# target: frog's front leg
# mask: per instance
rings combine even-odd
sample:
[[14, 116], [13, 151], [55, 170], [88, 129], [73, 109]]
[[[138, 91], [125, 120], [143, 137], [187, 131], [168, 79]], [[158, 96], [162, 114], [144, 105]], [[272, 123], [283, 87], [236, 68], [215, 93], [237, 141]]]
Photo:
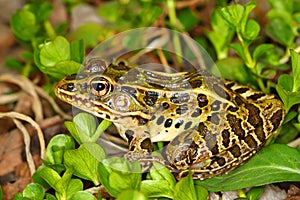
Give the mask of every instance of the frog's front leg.
[[125, 158], [129, 161], [133, 161], [137, 160], [140, 161], [141, 166], [143, 172], [147, 171], [151, 166], [152, 165], [150, 161], [151, 159], [151, 154], [153, 150], [153, 148], [149, 132], [145, 131], [139, 132], [135, 132], [128, 130], [125, 133], [127, 140], [128, 138], [129, 152], [125, 154]]

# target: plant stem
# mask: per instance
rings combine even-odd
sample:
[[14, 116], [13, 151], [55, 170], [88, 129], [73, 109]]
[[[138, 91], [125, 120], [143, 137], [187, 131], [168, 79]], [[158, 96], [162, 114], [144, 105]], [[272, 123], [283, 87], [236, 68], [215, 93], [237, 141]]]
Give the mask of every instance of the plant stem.
[[46, 31], [47, 34], [52, 41], [56, 36], [56, 33], [51, 23], [47, 20], [44, 22], [44, 27]]
[[31, 63], [27, 61], [25, 64], [24, 68], [22, 70], [22, 75], [26, 77], [28, 77], [31, 71], [32, 67]]
[[246, 43], [241, 35], [241, 34], [238, 33], [238, 38], [241, 43], [241, 45], [242, 45], [245, 57], [245, 63], [248, 67], [249, 68], [256, 74], [257, 74], [257, 71], [255, 67], [256, 66], [256, 62], [254, 61], [253, 60], [249, 51], [249, 44], [246, 44]]
[[175, 1], [173, 0], [167, 0], [167, 5], [168, 11], [170, 22], [170, 23], [176, 27], [177, 23], [178, 25], [177, 20], [175, 6]]
[[[175, 1], [173, 0], [167, 0], [167, 4], [170, 21], [173, 27], [178, 27], [179, 30], [182, 30], [182, 26], [181, 25], [178, 21], [177, 19], [175, 5]], [[181, 58], [182, 54], [180, 42], [178, 36], [179, 35], [175, 32], [176, 33], [172, 34], [173, 36], [174, 52], [177, 56], [176, 56], [178, 63], [180, 63], [181, 65], [182, 60]]]

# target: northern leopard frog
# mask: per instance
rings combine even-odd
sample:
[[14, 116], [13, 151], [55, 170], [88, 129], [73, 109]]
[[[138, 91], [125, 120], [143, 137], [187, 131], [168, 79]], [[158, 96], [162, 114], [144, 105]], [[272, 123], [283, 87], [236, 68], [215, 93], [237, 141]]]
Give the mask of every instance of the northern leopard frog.
[[234, 82], [220, 79], [207, 73], [198, 71], [190, 73], [185, 72], [175, 73], [158, 72], [141, 68], [134, 68], [126, 65], [123, 61], [113, 64], [107, 64], [101, 60], [93, 59], [85, 67], [84, 71], [78, 74], [66, 77], [57, 84], [55, 92], [58, 98], [81, 109], [89, 112], [98, 117], [112, 121], [118, 129], [119, 133], [129, 144], [129, 152], [126, 156], [128, 160], [142, 159], [150, 155], [152, 151], [152, 142], [164, 141], [169, 142], [163, 152], [164, 158], [169, 167], [175, 170], [179, 178], [188, 174], [189, 168], [192, 172], [195, 179], [204, 179], [230, 171], [243, 163], [263, 147], [266, 141], [281, 124], [284, 117], [284, 109], [282, 103], [272, 95], [268, 95], [244, 85], [240, 85]]

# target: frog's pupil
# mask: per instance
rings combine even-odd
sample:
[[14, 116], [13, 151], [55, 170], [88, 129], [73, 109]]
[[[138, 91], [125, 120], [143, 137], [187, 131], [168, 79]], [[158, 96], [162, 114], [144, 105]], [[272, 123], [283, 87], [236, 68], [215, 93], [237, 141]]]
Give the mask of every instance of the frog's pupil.
[[93, 88], [97, 91], [99, 92], [105, 89], [106, 87], [104, 83], [95, 83], [94, 85], [93, 83]]

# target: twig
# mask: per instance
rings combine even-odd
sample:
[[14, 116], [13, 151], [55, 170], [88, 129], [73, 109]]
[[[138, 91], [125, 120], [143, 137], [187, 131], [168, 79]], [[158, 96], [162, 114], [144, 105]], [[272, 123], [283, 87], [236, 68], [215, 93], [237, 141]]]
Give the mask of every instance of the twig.
[[35, 166], [32, 155], [31, 156], [30, 149], [30, 136], [27, 130], [23, 124], [18, 120], [14, 118], [12, 120], [16, 125], [18, 129], [22, 132], [25, 146], [26, 158], [29, 168], [32, 177], [33, 173], [34, 175], [35, 170]]
[[55, 112], [62, 116], [63, 118], [67, 120], [71, 120], [72, 118], [73, 117], [67, 114], [63, 111], [61, 110], [52, 97], [51, 97], [40, 88], [41, 87], [35, 86], [35, 88], [37, 92], [41, 97], [46, 99], [50, 104], [53, 108]]
[[295, 148], [300, 145], [300, 138], [298, 138], [289, 143], [287, 145], [291, 147]]
[[[1, 113], [0, 111], [0, 118], [7, 117], [14, 119], [12, 120], [16, 119], [23, 120], [27, 122], [33, 126], [36, 129], [40, 144], [41, 154], [41, 158], [44, 159], [45, 159], [45, 142], [43, 133], [39, 125], [33, 120], [29, 117], [23, 114], [15, 112], [9, 112]], [[26, 144], [28, 142], [25, 142], [25, 146]], [[19, 128], [17, 124], [16, 124], [18, 128]], [[30, 146], [29, 143], [28, 145]], [[30, 148], [29, 146], [28, 148]], [[25, 138], [24, 139], [25, 141]]]
[[41, 102], [34, 87], [34, 85], [31, 81], [24, 77], [20, 75], [16, 74], [3, 74], [1, 75], [0, 76], [0, 81], [8, 82], [13, 83], [19, 86], [23, 90], [32, 96], [33, 100], [32, 110], [34, 111], [36, 121], [41, 121], [43, 118], [43, 111], [42, 107]]
[[176, 9], [181, 9], [186, 7], [195, 6], [202, 4], [203, 4], [204, 1], [202, 0], [183, 0], [185, 1], [180, 1], [176, 2], [176, 6], [175, 4]]

